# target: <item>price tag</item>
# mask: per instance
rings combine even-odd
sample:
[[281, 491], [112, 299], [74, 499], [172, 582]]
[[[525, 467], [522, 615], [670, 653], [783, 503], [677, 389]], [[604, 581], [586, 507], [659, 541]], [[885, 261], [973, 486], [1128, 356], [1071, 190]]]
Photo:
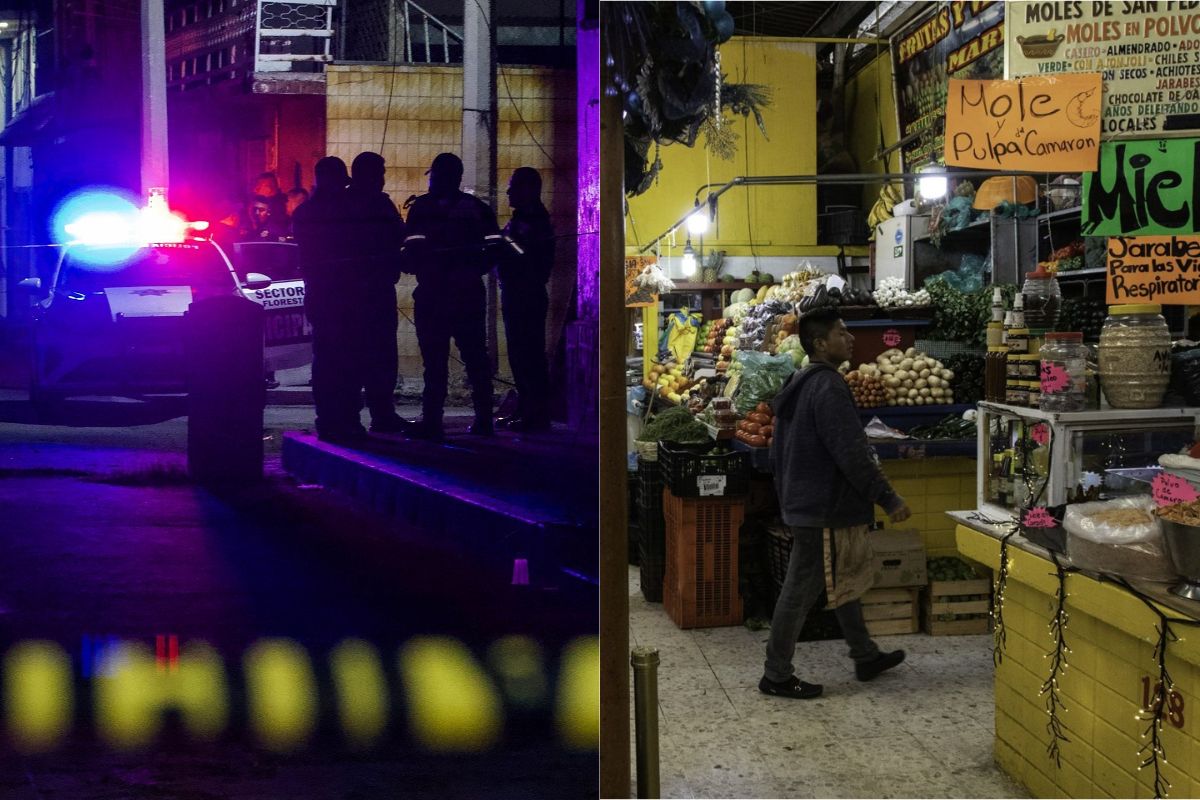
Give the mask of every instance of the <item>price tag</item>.
[[1040, 446], [1044, 446], [1048, 444], [1050, 439], [1049, 426], [1045, 423], [1039, 423], [1032, 428], [1031, 432], [1031, 436], [1034, 442]]
[[1071, 384], [1069, 373], [1063, 366], [1042, 360], [1041, 365], [1041, 392], [1051, 394], [1065, 392], [1070, 388]]
[[1152, 483], [1152, 492], [1155, 502], [1160, 506], [1166, 506], [1195, 501], [1200, 498], [1200, 494], [1184, 479], [1164, 472], [1156, 476]]
[[1052, 528], [1057, 527], [1057, 524], [1047, 509], [1043, 507], [1037, 507], [1026, 510], [1022, 523], [1025, 527], [1032, 528]]
[[888, 329], [882, 334], [883, 343], [890, 348], [895, 348], [901, 343], [902, 338], [898, 330], [894, 329]]
[[700, 496], [724, 496], [727, 480], [727, 476], [720, 475], [718, 476], [697, 476], [697, 484]]

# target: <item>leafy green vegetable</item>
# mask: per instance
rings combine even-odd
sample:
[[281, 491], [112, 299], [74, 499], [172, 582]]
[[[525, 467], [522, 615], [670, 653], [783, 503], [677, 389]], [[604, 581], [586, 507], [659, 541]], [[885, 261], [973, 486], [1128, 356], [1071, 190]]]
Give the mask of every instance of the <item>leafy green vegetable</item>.
[[658, 414], [643, 430], [637, 441], [651, 442], [656, 441], [665, 441], [685, 443], [695, 443], [709, 441], [708, 429], [703, 424], [693, 418], [692, 414], [684, 407], [673, 407]]

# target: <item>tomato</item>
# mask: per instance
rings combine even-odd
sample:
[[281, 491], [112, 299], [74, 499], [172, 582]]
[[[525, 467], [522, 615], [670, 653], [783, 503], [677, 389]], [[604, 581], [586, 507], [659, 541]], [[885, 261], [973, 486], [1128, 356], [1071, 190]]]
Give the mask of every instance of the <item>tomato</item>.
[[761, 402], [756, 406], [755, 411], [758, 413], [770, 415], [772, 413], [771, 408], [769, 404], [765, 402]]
[[747, 443], [754, 447], [762, 447], [766, 446], [767, 440], [762, 435], [752, 435], [747, 438]]
[[751, 421], [745, 421], [744, 424], [743, 430], [749, 434], [754, 435], [760, 434], [761, 424]]

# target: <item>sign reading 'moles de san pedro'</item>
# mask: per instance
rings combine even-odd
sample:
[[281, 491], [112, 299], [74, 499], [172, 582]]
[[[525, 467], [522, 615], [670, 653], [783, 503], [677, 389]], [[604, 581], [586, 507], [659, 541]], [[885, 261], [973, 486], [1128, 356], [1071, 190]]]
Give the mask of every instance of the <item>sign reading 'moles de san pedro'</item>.
[[1100, 2], [1082, 0], [1067, 2], [1008, 2], [1005, 44], [1009, 77], [1087, 72], [1101, 72], [1105, 86], [1102, 119], [1103, 137], [1146, 137], [1200, 129], [1200, 2]]

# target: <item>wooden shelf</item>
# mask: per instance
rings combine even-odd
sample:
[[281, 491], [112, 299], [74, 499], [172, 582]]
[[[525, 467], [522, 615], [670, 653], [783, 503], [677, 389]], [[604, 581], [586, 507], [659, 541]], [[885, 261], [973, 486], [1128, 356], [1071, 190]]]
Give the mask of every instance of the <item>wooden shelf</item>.
[[760, 283], [753, 284], [742, 281], [732, 281], [730, 282], [704, 283], [688, 282], [676, 282], [675, 287], [670, 293], [694, 292], [699, 291], [715, 291], [726, 290], [735, 291], [744, 288], [758, 288], [763, 285]]

